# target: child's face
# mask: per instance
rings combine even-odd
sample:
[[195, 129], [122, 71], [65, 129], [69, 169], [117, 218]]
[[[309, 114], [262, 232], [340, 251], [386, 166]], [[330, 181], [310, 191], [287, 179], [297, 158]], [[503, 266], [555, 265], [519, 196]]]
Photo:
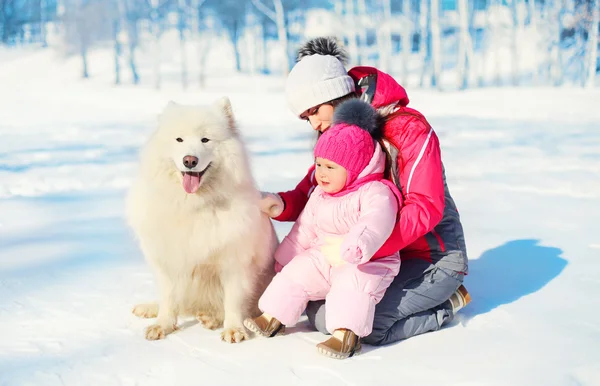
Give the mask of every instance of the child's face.
[[326, 193], [334, 194], [342, 190], [345, 186], [347, 178], [347, 172], [345, 168], [329, 160], [319, 157], [317, 157], [315, 162], [316, 168], [315, 176], [318, 184]]

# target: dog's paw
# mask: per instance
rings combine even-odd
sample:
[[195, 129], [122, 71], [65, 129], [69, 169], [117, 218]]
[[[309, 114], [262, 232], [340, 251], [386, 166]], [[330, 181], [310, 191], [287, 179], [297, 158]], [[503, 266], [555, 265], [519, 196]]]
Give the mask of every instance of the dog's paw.
[[141, 318], [153, 318], [157, 317], [158, 313], [158, 304], [154, 303], [149, 303], [151, 304], [139, 304], [135, 306], [132, 310], [132, 313], [137, 316]]
[[175, 330], [175, 327], [171, 328], [165, 328], [159, 325], [160, 324], [155, 324], [150, 326], [146, 328], [145, 336], [147, 340], [158, 340], [163, 339], [169, 334]]
[[248, 339], [248, 335], [243, 327], [237, 327], [233, 328], [228, 328], [224, 330], [221, 334], [221, 339], [226, 342], [231, 343], [239, 343], [244, 340]]
[[222, 326], [222, 320], [219, 320], [215, 317], [209, 314], [201, 312], [196, 313], [196, 319], [206, 328], [212, 330], [214, 330]]

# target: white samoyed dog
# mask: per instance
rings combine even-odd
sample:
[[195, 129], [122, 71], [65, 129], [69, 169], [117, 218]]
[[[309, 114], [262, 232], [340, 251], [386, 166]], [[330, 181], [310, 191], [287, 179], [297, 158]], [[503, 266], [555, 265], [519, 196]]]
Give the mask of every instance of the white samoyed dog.
[[133, 313], [139, 317], [156, 318], [156, 322], [145, 329], [145, 337], [150, 340], [160, 339], [177, 329], [178, 316], [194, 316], [207, 328], [214, 329], [224, 327], [220, 337], [227, 342], [240, 342], [248, 337], [243, 325], [244, 318], [259, 314], [256, 302], [274, 275], [273, 254], [279, 242], [270, 219], [259, 211], [260, 191], [255, 187], [245, 146], [239, 135], [229, 99], [223, 98], [208, 106], [181, 105], [170, 101], [159, 116], [157, 128], [141, 151], [138, 173], [131, 186], [126, 199], [126, 218], [135, 234], [145, 258], [154, 271], [159, 291], [159, 303], [139, 304], [133, 308]]

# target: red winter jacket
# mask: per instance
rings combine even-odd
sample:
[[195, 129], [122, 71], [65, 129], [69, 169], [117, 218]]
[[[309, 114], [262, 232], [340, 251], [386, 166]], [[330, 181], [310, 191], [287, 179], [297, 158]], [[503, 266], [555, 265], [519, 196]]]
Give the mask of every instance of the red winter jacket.
[[[375, 256], [385, 255], [400, 250], [402, 259], [419, 258], [432, 262], [440, 260], [446, 252], [445, 240], [450, 240], [455, 249], [463, 249], [464, 241], [457, 211], [445, 185], [445, 180], [438, 137], [422, 114], [415, 110], [407, 107], [409, 101], [406, 91], [391, 76], [371, 67], [355, 67], [348, 72], [356, 82], [361, 78], [372, 73], [377, 73], [377, 85], [372, 103], [376, 109], [396, 103], [399, 109], [389, 117], [384, 127], [384, 139], [397, 150], [397, 165], [398, 175], [395, 182], [400, 187], [404, 200], [404, 205], [400, 211], [399, 221], [389, 240]], [[294, 221], [303, 209], [310, 194], [316, 185], [313, 167], [294, 190], [279, 193], [285, 204], [285, 208], [281, 215], [275, 219], [281, 221]], [[451, 226], [444, 227], [444, 238], [434, 229], [440, 222], [445, 214], [445, 196], [449, 201], [448, 222]], [[462, 261], [451, 266], [462, 271]], [[461, 231], [457, 235], [455, 229]]]

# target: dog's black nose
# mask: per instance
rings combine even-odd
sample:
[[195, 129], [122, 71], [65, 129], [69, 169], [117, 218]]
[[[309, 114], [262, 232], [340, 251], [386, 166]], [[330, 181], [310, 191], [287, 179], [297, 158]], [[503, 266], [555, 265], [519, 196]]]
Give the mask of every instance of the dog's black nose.
[[194, 156], [186, 155], [183, 159], [184, 166], [190, 169], [191, 169], [197, 166], [198, 162], [198, 158]]

